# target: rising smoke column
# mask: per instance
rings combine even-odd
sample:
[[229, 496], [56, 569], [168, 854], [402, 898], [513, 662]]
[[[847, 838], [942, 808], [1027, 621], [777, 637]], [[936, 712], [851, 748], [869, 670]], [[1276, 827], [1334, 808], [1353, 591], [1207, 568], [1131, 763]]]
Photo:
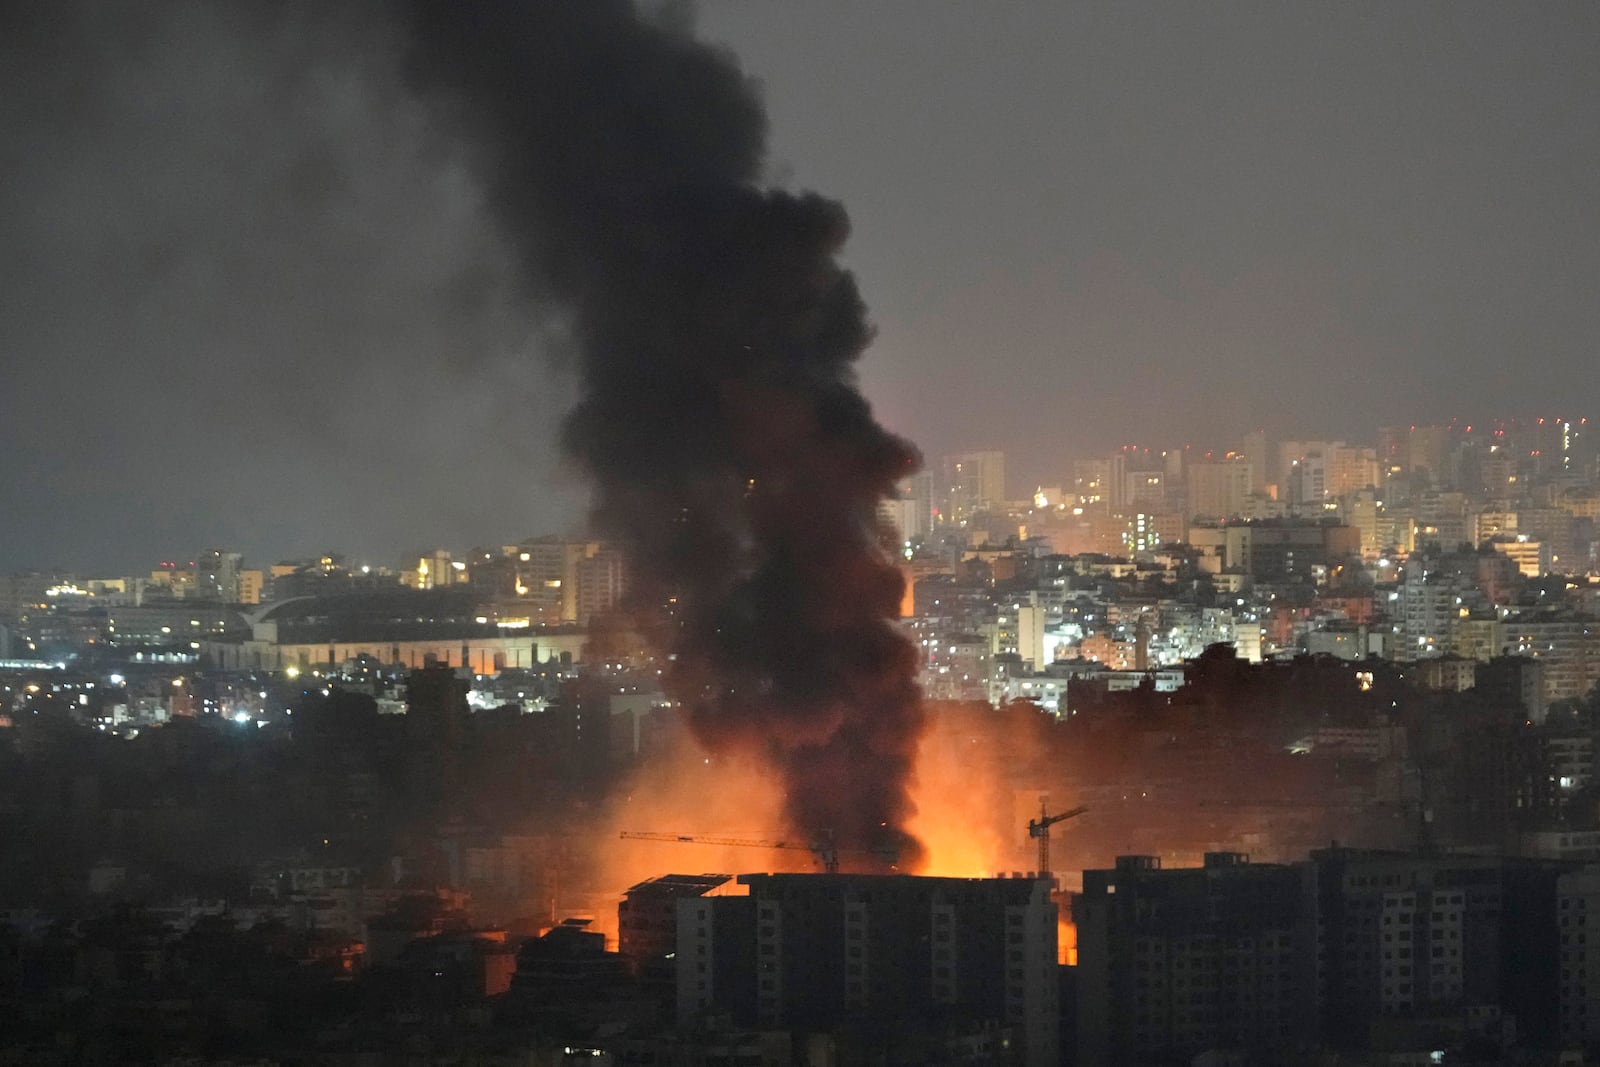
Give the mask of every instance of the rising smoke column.
[[856, 386], [853, 367], [871, 336], [854, 280], [835, 261], [849, 228], [841, 205], [821, 197], [761, 188], [766, 122], [754, 89], [729, 56], [694, 40], [681, 20], [647, 18], [622, 0], [465, 2], [438, 0], [409, 6], [410, 72], [463, 129], [533, 289], [566, 309], [578, 345], [582, 398], [565, 425], [565, 445], [595, 481], [595, 525], [630, 551], [632, 588], [659, 648], [672, 655], [667, 687], [687, 707], [693, 729], [712, 750], [755, 749], [780, 773], [793, 831], [832, 836], [848, 866], [872, 866], [848, 850], [896, 849], [901, 867], [916, 865], [921, 848], [903, 828], [912, 812], [907, 795], [922, 718], [914, 648], [895, 626], [903, 584], [881, 543], [875, 508], [919, 462], [914, 447], [881, 428]]

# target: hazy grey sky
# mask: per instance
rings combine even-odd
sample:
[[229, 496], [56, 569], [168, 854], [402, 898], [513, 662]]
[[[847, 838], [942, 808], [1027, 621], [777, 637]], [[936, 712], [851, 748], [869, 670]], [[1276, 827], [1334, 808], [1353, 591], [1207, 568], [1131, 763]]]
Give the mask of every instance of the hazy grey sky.
[[[1024, 480], [1047, 479], [1070, 455], [1121, 442], [1228, 444], [1246, 427], [1367, 439], [1375, 425], [1462, 415], [1592, 412], [1592, 352], [1600, 332], [1600, 7], [1576, 4], [1062, 4], [912, 0], [715, 0], [700, 6], [702, 35], [726, 43], [763, 85], [771, 121], [773, 178], [843, 199], [856, 223], [848, 253], [880, 331], [862, 376], [884, 419], [934, 456], [953, 447], [1002, 446]], [[333, 27], [252, 8], [175, 0], [162, 4], [0, 3], [0, 435], [0, 570], [57, 564], [89, 571], [118, 570], [225, 544], [259, 560], [334, 547], [381, 561], [413, 545], [494, 543], [568, 525], [581, 513], [581, 492], [556, 459], [555, 426], [571, 395], [538, 312], [520, 304], [505, 281], [504, 252], [457, 150], [433, 136], [393, 75], [392, 49], [359, 18]]]
[[857, 222], [852, 254], [881, 334], [864, 376], [887, 418], [936, 449], [995, 442], [1040, 476], [1063, 453], [1104, 440], [1225, 442], [1249, 425], [1369, 438], [1375, 424], [1465, 415], [1566, 411], [1590, 401], [1600, 318], [1600, 68], [1600, 7], [1576, 4], [1134, 4], [729, 2], [705, 6], [704, 32], [728, 42], [766, 85], [776, 159], [797, 179], [843, 198]]

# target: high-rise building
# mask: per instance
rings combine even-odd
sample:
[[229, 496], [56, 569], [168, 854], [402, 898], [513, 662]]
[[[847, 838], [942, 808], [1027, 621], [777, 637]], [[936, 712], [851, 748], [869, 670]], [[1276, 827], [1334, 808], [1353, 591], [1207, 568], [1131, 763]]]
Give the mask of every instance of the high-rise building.
[[1384, 522], [1386, 515], [1376, 490], [1362, 489], [1348, 495], [1342, 502], [1341, 513], [1344, 521], [1359, 532], [1361, 557], [1367, 560], [1376, 560], [1386, 547], [1390, 547], [1388, 535], [1391, 531], [1391, 524]]
[[901, 486], [901, 497], [910, 503], [913, 512], [907, 518], [908, 525], [903, 531], [914, 526], [916, 533], [904, 533], [907, 538], [923, 536], [931, 532], [935, 524], [934, 512], [936, 503], [935, 478], [931, 471], [924, 470], [910, 477]]
[[194, 565], [195, 583], [191, 596], [197, 599], [222, 603], [238, 603], [239, 579], [243, 558], [241, 554], [214, 549], [201, 554]]
[[45, 606], [48, 601], [47, 590], [60, 584], [63, 579], [62, 574], [27, 573], [0, 576], [0, 620], [14, 624]]
[[1106, 499], [1112, 512], [1120, 512], [1124, 506], [1127, 483], [1127, 476], [1130, 469], [1136, 469], [1138, 462], [1137, 456], [1127, 447], [1109, 455], [1107, 463], [1107, 490]]
[[949, 522], [963, 522], [981, 512], [1002, 506], [1006, 500], [1005, 454], [1000, 451], [979, 451], [946, 456], [944, 460], [944, 494], [946, 501], [944, 517]]
[[[1208, 1052], [1245, 1056], [1243, 1062], [1309, 1063], [1313, 1047], [1357, 1053], [1398, 1035], [1449, 1032], [1498, 1047], [1513, 1034], [1554, 1035], [1558, 1013], [1570, 1021], [1567, 1038], [1582, 1034], [1579, 1018], [1589, 994], [1578, 974], [1584, 963], [1580, 899], [1594, 895], [1596, 882], [1573, 878], [1556, 887], [1565, 865], [1535, 860], [1362, 851], [1333, 847], [1292, 866], [1251, 864], [1238, 853], [1208, 853], [1203, 867], [1163, 871], [1154, 857], [1119, 857], [1115, 869], [1085, 871], [1083, 892], [1074, 903], [1078, 945], [1078, 1062], [1106, 1065], [1191, 1062]], [[1560, 929], [1563, 957], [1553, 953]], [[1558, 896], [1566, 902], [1557, 926]]]
[[1485, 538], [1490, 548], [1512, 560], [1523, 577], [1535, 578], [1552, 572], [1552, 553], [1548, 543], [1525, 534], [1501, 535]]
[[1072, 476], [1071, 491], [1076, 496], [1078, 504], [1089, 505], [1108, 503], [1111, 495], [1111, 462], [1105, 459], [1075, 460], [1072, 465]]
[[594, 546], [594, 551], [577, 559], [574, 569], [574, 580], [577, 588], [575, 609], [577, 622], [584, 624], [597, 617], [611, 612], [622, 602], [627, 590], [627, 573], [626, 558], [620, 549], [612, 546], [600, 544]]
[[1560, 953], [1561, 970], [1559, 1027], [1562, 1040], [1568, 1042], [1591, 1042], [1600, 1039], [1600, 935], [1591, 945], [1587, 940], [1587, 917], [1594, 915], [1600, 925], [1600, 867], [1591, 866], [1562, 875], [1558, 881], [1558, 920], [1561, 940]]
[[417, 589], [431, 589], [442, 588], [466, 580], [466, 566], [464, 561], [453, 561], [449, 550], [440, 548], [418, 556], [415, 566], [404, 571], [408, 579], [406, 583]]
[[881, 501], [878, 510], [880, 522], [892, 528], [897, 536], [905, 541], [916, 541], [931, 532], [934, 524], [934, 504], [933, 481], [931, 473], [923, 471], [903, 481], [897, 486], [895, 497]]
[[1405, 565], [1396, 591], [1398, 599], [1392, 613], [1399, 622], [1399, 642], [1396, 648], [1396, 658], [1408, 660], [1429, 658], [1454, 652], [1456, 630], [1463, 618], [1465, 583], [1459, 574], [1440, 567], [1421, 556], [1413, 556]]
[[1517, 532], [1542, 541], [1547, 545], [1550, 556], [1546, 573], [1572, 574], [1581, 573], [1588, 567], [1588, 553], [1586, 544], [1580, 551], [1578, 540], [1574, 535], [1574, 520], [1571, 511], [1560, 507], [1525, 507], [1518, 510]]
[[1300, 871], [1290, 866], [1252, 864], [1236, 853], [1209, 853], [1203, 867], [1162, 871], [1156, 857], [1118, 856], [1114, 870], [1085, 870], [1083, 893], [1073, 902], [1078, 942], [1078, 1063], [1113, 1066], [1186, 1061], [1210, 1049], [1235, 1049], [1282, 1056], [1304, 1041], [1314, 1015], [1315, 987], [1308, 965], [1313, 958], [1314, 929], [1307, 914]]
[[518, 599], [526, 603], [534, 621], [548, 623], [579, 622], [614, 606], [625, 592], [627, 579], [625, 562], [619, 551], [594, 541], [576, 541], [549, 536], [520, 543], [515, 550], [514, 591]]
[[1380, 478], [1376, 448], [1349, 446], [1342, 441], [1289, 440], [1280, 443], [1278, 476], [1282, 495], [1294, 504], [1313, 505], [1379, 484]]
[[1427, 475], [1437, 484], [1442, 483], [1446, 460], [1450, 451], [1450, 431], [1448, 427], [1438, 426], [1412, 426], [1409, 431], [1405, 448], [1408, 473], [1415, 475]]
[[1182, 537], [1187, 527], [1178, 513], [1135, 511], [1123, 517], [1123, 525], [1120, 535], [1120, 552], [1131, 557], [1152, 553], [1162, 545]]
[[1518, 529], [1518, 517], [1515, 511], [1494, 508], [1481, 510], [1473, 513], [1468, 517], [1471, 530], [1470, 544], [1480, 546], [1484, 542], [1498, 536], [1507, 536], [1514, 539]]
[[[729, 1012], [746, 1025], [824, 1030], [850, 1018], [869, 1017], [884, 1027], [921, 1028], [937, 1017], [996, 1023], [1012, 1031], [1028, 1067], [1058, 1064], [1059, 986], [1057, 959], [1057, 911], [1048, 881], [1039, 879], [965, 879], [904, 876], [750, 874], [738, 876], [750, 896], [683, 899], [678, 906], [679, 1019], [684, 1023], [713, 1011]], [[754, 1017], [739, 1018], [740, 1006], [754, 1002]]]
[[1372, 448], [1337, 444], [1327, 452], [1326, 496], [1340, 498], [1363, 489], [1374, 488], [1381, 484], [1376, 450]]
[[1458, 491], [1425, 490], [1418, 495], [1414, 509], [1414, 530], [1412, 538], [1414, 544], [1420, 546], [1431, 542], [1443, 550], [1452, 550], [1470, 539], [1472, 532], [1469, 524], [1468, 499], [1466, 494]]
[[237, 585], [237, 591], [235, 599], [237, 603], [251, 605], [261, 603], [264, 584], [264, 573], [259, 569], [242, 569], [238, 572]]
[[1546, 703], [1583, 698], [1600, 680], [1600, 630], [1589, 617], [1562, 611], [1530, 611], [1513, 613], [1501, 620], [1499, 636], [1503, 644], [1501, 651], [1508, 655], [1532, 657], [1542, 665], [1543, 697]]
[[1316, 567], [1335, 565], [1360, 552], [1360, 534], [1350, 526], [1304, 520], [1269, 520], [1260, 522], [1229, 526], [1223, 532], [1224, 561], [1226, 569], [1248, 574], [1257, 581], [1306, 581]]
[[404, 759], [404, 775], [407, 791], [414, 799], [425, 804], [436, 804], [456, 795], [463, 784], [463, 749], [470, 710], [467, 701], [469, 683], [450, 667], [438, 665], [411, 671], [407, 677], [405, 729], [407, 740]]
[[1202, 460], [1189, 463], [1187, 477], [1188, 513], [1193, 517], [1224, 519], [1238, 516], [1243, 512], [1250, 490], [1252, 476], [1250, 463], [1245, 459], [1225, 458], [1218, 460]]
[[1467, 1024], [1494, 1028], [1497, 1040], [1501, 1011], [1516, 1017], [1516, 1027], [1530, 1034], [1553, 1030], [1556, 1012], [1556, 962], [1551, 952], [1558, 866], [1494, 857], [1408, 855], [1333, 848], [1313, 853], [1320, 1029], [1324, 1043], [1339, 1048], [1366, 1043], [1372, 1025], [1381, 1019], [1454, 1017]]
[[167, 596], [179, 599], [186, 599], [195, 595], [198, 587], [195, 562], [191, 561], [185, 566], [172, 561], [164, 561], [150, 573], [149, 583], [151, 587], [164, 589]]
[[671, 874], [647, 880], [628, 888], [618, 908], [618, 950], [636, 974], [647, 974], [671, 963], [676, 949], [678, 913], [677, 905], [680, 900], [701, 898], [729, 883], [732, 877], [724, 874], [683, 875]]
[[1162, 509], [1166, 501], [1168, 490], [1168, 477], [1164, 470], [1151, 469], [1127, 470], [1124, 480], [1124, 487], [1120, 497], [1122, 511]]
[[1270, 482], [1269, 473], [1269, 448], [1265, 430], [1257, 430], [1245, 435], [1238, 445], [1237, 454], [1248, 465], [1250, 472], [1250, 484], [1248, 493], [1265, 492]]
[[1377, 432], [1375, 452], [1377, 461], [1382, 471], [1386, 472], [1396, 468], [1405, 469], [1408, 459], [1408, 431], [1398, 427], [1389, 426], [1379, 428]]
[[1054, 659], [1054, 642], [1049, 640], [1047, 607], [1040, 600], [1038, 592], [1029, 591], [1026, 602], [1019, 603], [1017, 609], [1017, 649], [1019, 657], [1036, 672], [1042, 672]]

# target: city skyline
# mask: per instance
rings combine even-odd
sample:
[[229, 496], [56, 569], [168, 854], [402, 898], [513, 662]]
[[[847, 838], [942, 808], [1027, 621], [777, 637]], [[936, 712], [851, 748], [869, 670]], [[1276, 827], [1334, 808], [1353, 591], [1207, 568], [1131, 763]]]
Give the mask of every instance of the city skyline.
[[[1171, 481], [1189, 507], [1183, 519], [1261, 518], [1264, 514], [1218, 512], [1203, 506], [1215, 490], [1195, 477], [1229, 463], [1246, 463], [1248, 443], [1260, 439], [1267, 452], [1253, 462], [1253, 472], [1238, 492], [1253, 493], [1292, 508], [1337, 504], [1356, 485], [1347, 477], [1329, 485], [1318, 502], [1304, 499], [1299, 488], [1284, 482], [1285, 449], [1303, 445], [1318, 453], [1331, 445], [1375, 463], [1387, 437], [1403, 442], [1408, 432], [1420, 430], [1446, 450], [1435, 459], [1445, 460], [1452, 450], [1521, 439], [1559, 449], [1563, 440], [1571, 449], [1563, 463], [1584, 482], [1600, 474], [1592, 469], [1595, 446], [1585, 415], [1569, 417], [1488, 418], [1477, 422], [1418, 423], [1378, 428], [1369, 436], [1321, 440], [1308, 433], [1281, 438], [1242, 428], [1230, 439], [1199, 446], [1159, 440], [1120, 444], [1065, 457], [1049, 467], [999, 449], [925, 456], [922, 471], [902, 485], [902, 492], [917, 495], [915, 483], [925, 479], [935, 495], [930, 504], [946, 503], [960, 511], [961, 477], [951, 471], [951, 464], [980, 457], [998, 457], [1002, 496], [982, 494], [971, 501], [983, 510], [1003, 504], [1024, 512], [1046, 498], [1051, 508], [1085, 487], [1073, 485], [1084, 469], [1120, 455], [1129, 473], [1160, 468], [1177, 472]], [[170, 567], [195, 567], [193, 556], [224, 551], [244, 556], [254, 566], [298, 564], [315, 567], [319, 560], [335, 560], [338, 567], [395, 577], [436, 551], [469, 559], [479, 549], [498, 553], [507, 546], [543, 540], [594, 541], [580, 517], [558, 528], [513, 529], [495, 516], [484, 515], [484, 525], [467, 539], [449, 541], [401, 530], [386, 530], [360, 544], [336, 543], [316, 532], [300, 539], [298, 553], [289, 542], [241, 541], [222, 543], [197, 540], [193, 531], [178, 532], [146, 554], [110, 549], [75, 564], [0, 559], [0, 573], [54, 573], [79, 579], [139, 575]], [[892, 507], [880, 511], [907, 536], [920, 539], [936, 533], [932, 527], [917, 523], [911, 530]], [[1105, 501], [1119, 514], [1133, 503], [1095, 493], [1083, 502]], [[1373, 478], [1371, 488], [1380, 489], [1382, 478]]]
[[33, 1063], [454, 1062], [629, 1065], [1083, 1067], [1177, 1063], [1585, 1063], [1600, 1050], [1600, 947], [1583, 932], [1600, 894], [1600, 443], [1588, 425], [1600, 262], [1591, 175], [1600, 163], [1600, 10], [1583, 7], [957, 4], [948, 0], [361, 0], [355, 2], [0, 0], [0, 353], [0, 844], [0, 1061]]
[[[700, 8], [700, 36], [730, 46], [770, 107], [772, 181], [842, 197], [855, 225], [844, 259], [857, 273], [879, 336], [860, 367], [865, 391], [891, 429], [912, 435], [933, 464], [946, 452], [995, 447], [1012, 455], [1019, 480], [1044, 482], [1074, 454], [1163, 431], [1216, 447], [1247, 427], [1362, 440], [1380, 424], [1559, 410], [1582, 397], [1595, 317], [1594, 204], [1578, 192], [1595, 159], [1595, 14], [1579, 8], [1516, 13], [1501, 8], [1071, 12], [904, 7], [709, 3]], [[7, 273], [4, 536], [12, 567], [82, 566], [111, 533], [131, 560], [158, 557], [200, 528], [199, 542], [306, 556], [333, 542], [369, 554], [582, 524], [583, 481], [556, 457], [557, 425], [573, 394], [560, 358], [561, 326], [527, 303], [508, 276], [507, 252], [464, 169], [393, 78], [393, 58], [358, 16], [318, 24], [301, 13], [272, 23], [225, 9], [176, 6], [133, 14], [80, 5], [7, 35], [5, 135], [26, 149], [5, 166], [16, 195], [0, 221], [14, 253]], [[137, 28], [139, 49], [106, 48]], [[395, 540], [362, 548], [376, 530]]]

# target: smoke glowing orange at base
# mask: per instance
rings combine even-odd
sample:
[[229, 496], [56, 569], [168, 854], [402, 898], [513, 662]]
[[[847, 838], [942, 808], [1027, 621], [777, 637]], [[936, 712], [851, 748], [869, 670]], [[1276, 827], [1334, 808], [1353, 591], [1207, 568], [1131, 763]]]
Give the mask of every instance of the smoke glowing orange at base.
[[[803, 840], [782, 825], [783, 800], [780, 781], [755, 759], [709, 755], [685, 734], [671, 747], [641, 767], [628, 788], [611, 799], [592, 827], [588, 881], [593, 925], [616, 944], [616, 903], [631, 885], [669, 873], [821, 872], [822, 859], [803, 846]], [[917, 776], [912, 795], [917, 810], [907, 829], [925, 845], [924, 861], [902, 873], [944, 877], [979, 878], [1031, 871], [1035, 864], [1025, 821], [1037, 809], [1038, 791], [1019, 788], [960, 738], [930, 734], [919, 748]], [[800, 846], [779, 850], [695, 842], [667, 842], [621, 839], [622, 831], [664, 832], [695, 837], [779, 838]], [[1059, 929], [1059, 960], [1076, 963], [1076, 930], [1063, 913]], [[883, 870], [880, 864], [841, 853], [838, 868], [847, 874]]]

